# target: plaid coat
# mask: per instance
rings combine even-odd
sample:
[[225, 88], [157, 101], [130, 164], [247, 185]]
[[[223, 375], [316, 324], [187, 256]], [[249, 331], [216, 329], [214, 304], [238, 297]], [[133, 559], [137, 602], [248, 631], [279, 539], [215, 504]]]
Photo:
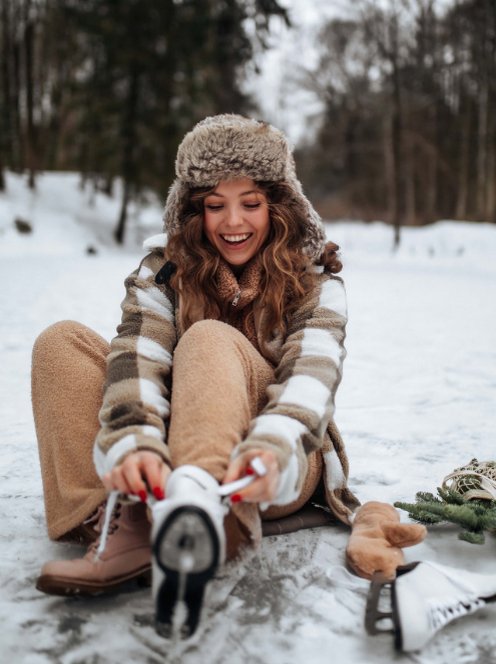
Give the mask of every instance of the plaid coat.
[[[252, 421], [247, 438], [239, 445], [234, 454], [256, 447], [267, 447], [276, 454], [281, 472], [279, 487], [273, 505], [289, 504], [299, 496], [306, 474], [308, 453], [321, 449], [324, 462], [324, 481], [328, 504], [339, 519], [347, 523], [360, 504], [347, 487], [348, 463], [343, 442], [333, 419], [335, 392], [341, 380], [343, 363], [346, 353], [344, 344], [347, 310], [345, 289], [341, 279], [314, 265], [317, 279], [315, 290], [293, 315], [285, 338], [278, 334], [267, 344], [262, 344], [260, 332], [263, 327], [264, 308], [255, 305], [255, 326], [262, 352], [275, 366], [276, 382], [268, 388], [269, 401], [263, 411]], [[167, 443], [167, 425], [170, 412], [170, 398], [173, 352], [182, 332], [175, 316], [180, 304], [178, 295], [170, 288], [164, 275], [164, 250], [166, 235], [160, 235], [149, 239], [144, 246], [150, 252], [126, 281], [126, 296], [122, 304], [123, 315], [107, 359], [107, 371], [100, 420], [102, 426], [94, 445], [94, 463], [101, 478], [131, 452], [144, 449], [158, 453], [166, 462], [170, 461]]]

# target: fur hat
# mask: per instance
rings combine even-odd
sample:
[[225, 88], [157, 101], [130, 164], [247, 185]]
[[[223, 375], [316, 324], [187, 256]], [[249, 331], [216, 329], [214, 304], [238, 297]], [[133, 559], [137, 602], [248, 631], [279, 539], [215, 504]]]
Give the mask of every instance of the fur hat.
[[306, 231], [302, 249], [305, 254], [314, 261], [321, 257], [326, 240], [322, 220], [304, 194], [300, 183], [296, 176], [294, 160], [292, 154], [293, 148], [282, 132], [269, 124], [234, 114], [223, 114], [203, 119], [184, 138], [178, 149], [175, 167], [177, 177], [169, 191], [164, 213], [164, 231], [169, 234], [177, 232], [180, 228], [184, 210], [189, 198], [189, 188], [215, 186], [221, 181], [249, 178], [258, 181], [283, 181], [289, 184], [293, 192], [295, 204], [302, 210], [306, 220]]

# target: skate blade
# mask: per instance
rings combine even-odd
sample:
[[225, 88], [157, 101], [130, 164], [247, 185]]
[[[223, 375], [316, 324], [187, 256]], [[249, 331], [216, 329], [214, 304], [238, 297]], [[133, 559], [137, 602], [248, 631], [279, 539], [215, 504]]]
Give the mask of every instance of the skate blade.
[[394, 619], [393, 609], [385, 611], [380, 608], [380, 604], [383, 604], [385, 600], [389, 600], [389, 604], [391, 607], [392, 597], [392, 587], [395, 581], [389, 579], [380, 571], [375, 571], [372, 577], [370, 588], [367, 598], [365, 618], [365, 626], [368, 634], [374, 636], [380, 634], [396, 634]]
[[185, 640], [193, 636], [200, 622], [204, 593], [209, 580], [205, 575], [200, 575], [201, 578], [190, 577], [183, 575], [179, 576], [171, 573], [160, 589], [156, 607], [157, 611], [155, 624], [157, 633], [164, 638], [172, 641], [172, 646], [180, 640]]
[[170, 514], [159, 532], [154, 545], [154, 552], [157, 562], [165, 574], [165, 579], [159, 591], [157, 599], [156, 631], [161, 636], [173, 642], [191, 637], [195, 632], [199, 624], [205, 587], [214, 575], [220, 559], [220, 546], [217, 534], [209, 517], [204, 511], [194, 507], [181, 507]]

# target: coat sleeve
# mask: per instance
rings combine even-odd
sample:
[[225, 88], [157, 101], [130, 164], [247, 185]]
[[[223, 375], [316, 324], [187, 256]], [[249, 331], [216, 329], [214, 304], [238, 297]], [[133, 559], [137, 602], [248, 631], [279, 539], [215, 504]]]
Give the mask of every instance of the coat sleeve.
[[282, 356], [275, 373], [277, 382], [267, 388], [269, 400], [263, 412], [252, 421], [248, 437], [236, 448], [234, 455], [256, 447], [270, 449], [277, 457], [281, 473], [277, 494], [272, 504], [284, 505], [291, 502], [299, 496], [307, 471], [307, 455], [322, 446], [326, 429], [334, 414], [334, 397], [342, 376], [342, 364], [346, 354], [344, 344], [347, 313], [346, 293], [341, 279], [330, 274], [321, 274], [314, 292], [296, 312], [292, 318], [287, 337], [282, 347]]
[[122, 305], [122, 320], [117, 329], [117, 336], [112, 340], [110, 353], [107, 358], [107, 372], [103, 390], [103, 404], [99, 414], [101, 426], [94, 445], [94, 464], [100, 477], [109, 472], [131, 452], [141, 450], [150, 450], [158, 453], [168, 463], [169, 454], [166, 442], [166, 425], [170, 412], [170, 396], [172, 353], [176, 343], [175, 313], [173, 293], [170, 289], [156, 284], [155, 275], [163, 265], [163, 251], [154, 251], [144, 258], [138, 269], [126, 279], [126, 295]]

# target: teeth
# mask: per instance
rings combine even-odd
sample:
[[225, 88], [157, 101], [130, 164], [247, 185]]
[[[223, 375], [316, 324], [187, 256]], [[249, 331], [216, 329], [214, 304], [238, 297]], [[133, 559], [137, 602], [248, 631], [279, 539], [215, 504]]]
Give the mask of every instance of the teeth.
[[230, 242], [237, 242], [245, 240], [252, 234], [249, 233], [245, 233], [247, 234], [239, 235], [227, 235], [225, 234], [221, 236], [227, 241]]

